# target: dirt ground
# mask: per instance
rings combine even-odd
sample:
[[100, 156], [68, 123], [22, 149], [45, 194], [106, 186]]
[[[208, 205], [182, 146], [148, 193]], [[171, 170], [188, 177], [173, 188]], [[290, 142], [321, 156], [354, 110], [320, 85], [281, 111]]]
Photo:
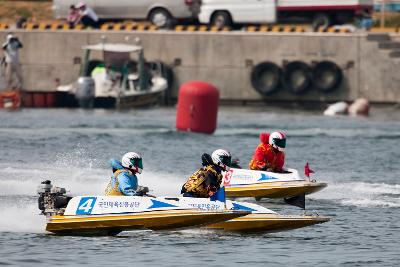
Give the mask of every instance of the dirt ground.
[[52, 9], [51, 11], [52, 1], [20, 1], [12, 0], [4, 1], [0, 0], [0, 23], [6, 23], [11, 24], [15, 23], [18, 18], [23, 17], [27, 18], [28, 20], [33, 22], [48, 21], [53, 20]]

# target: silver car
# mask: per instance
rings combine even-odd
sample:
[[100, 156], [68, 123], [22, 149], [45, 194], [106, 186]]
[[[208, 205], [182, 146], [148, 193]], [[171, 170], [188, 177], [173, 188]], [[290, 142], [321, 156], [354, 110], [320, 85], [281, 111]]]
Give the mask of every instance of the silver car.
[[[117, 0], [85, 0], [83, 2], [93, 9], [101, 20], [112, 20], [116, 19], [121, 20], [129, 19], [142, 20], [148, 20], [158, 27], [168, 27], [176, 20], [193, 19], [197, 18], [201, 0]], [[54, 13], [55, 18], [60, 19], [66, 18], [68, 15], [70, 6], [83, 1], [77, 0], [53, 0], [53, 4], [52, 8]]]

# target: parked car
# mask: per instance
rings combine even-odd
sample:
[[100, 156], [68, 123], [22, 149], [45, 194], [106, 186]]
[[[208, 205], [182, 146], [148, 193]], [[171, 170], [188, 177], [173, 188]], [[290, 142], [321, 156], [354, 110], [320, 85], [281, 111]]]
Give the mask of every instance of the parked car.
[[[175, 20], [187, 20], [196, 19], [199, 11], [200, 0], [117, 0], [85, 0], [84, 2], [94, 10], [101, 20], [128, 20], [132, 19], [137, 20], [148, 20], [158, 27], [167, 27], [174, 23]], [[55, 19], [64, 19], [68, 16], [69, 9], [72, 4], [76, 4], [82, 1], [78, 0], [53, 0], [53, 5], [52, 7]]]
[[353, 21], [357, 17], [362, 17], [366, 15], [370, 15], [373, 9], [373, 0], [279, 0], [203, 0], [199, 15], [199, 22], [221, 27], [235, 24], [258, 23], [271, 23], [280, 22], [286, 19], [295, 17], [312, 21], [315, 27], [327, 27], [333, 24], [341, 24]]

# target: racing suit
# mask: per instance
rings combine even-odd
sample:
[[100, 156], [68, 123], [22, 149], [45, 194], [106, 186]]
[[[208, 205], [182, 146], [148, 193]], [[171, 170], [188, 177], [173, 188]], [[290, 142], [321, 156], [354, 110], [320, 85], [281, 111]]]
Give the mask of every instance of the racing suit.
[[208, 198], [212, 196], [220, 189], [220, 185], [222, 181], [223, 177], [221, 173], [222, 172], [221, 168], [213, 164], [208, 154], [204, 154], [202, 158], [203, 160], [203, 167], [191, 175], [186, 183], [182, 187], [181, 193], [185, 196], [191, 197], [202, 198]]
[[249, 164], [249, 168], [252, 170], [260, 170], [276, 172], [282, 172], [285, 158], [284, 152], [279, 151], [273, 148], [269, 143], [269, 133], [261, 133], [260, 138], [261, 144], [258, 145], [255, 151], [252, 159]]
[[105, 196], [133, 196], [137, 195], [138, 184], [138, 180], [135, 174], [130, 171], [122, 166], [120, 161], [113, 159], [110, 160], [110, 164], [113, 169], [113, 173], [107, 186], [105, 192]]

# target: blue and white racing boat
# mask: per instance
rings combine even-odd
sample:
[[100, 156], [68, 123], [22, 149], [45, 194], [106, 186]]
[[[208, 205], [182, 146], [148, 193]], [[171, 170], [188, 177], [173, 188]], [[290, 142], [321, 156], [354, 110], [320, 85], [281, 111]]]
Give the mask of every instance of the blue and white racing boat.
[[72, 235], [115, 235], [123, 231], [141, 229], [162, 230], [184, 228], [210, 224], [224, 221], [249, 214], [249, 211], [231, 210], [226, 209], [222, 202], [208, 200], [208, 205], [215, 208], [207, 209], [202, 209], [180, 202], [163, 198], [140, 196], [84, 196], [70, 197], [65, 195], [66, 191], [65, 188], [53, 187], [49, 181], [44, 181], [38, 189], [39, 197], [39, 208], [47, 218], [46, 230], [57, 234]]
[[287, 172], [281, 173], [244, 169], [232, 168], [224, 174], [224, 184], [226, 188], [226, 193], [227, 197], [253, 197], [257, 200], [264, 198], [289, 198], [314, 193], [321, 190], [327, 186], [327, 183], [319, 182], [301, 177], [299, 173], [296, 169], [288, 169]]
[[65, 188], [53, 187], [49, 181], [44, 181], [38, 189], [39, 197], [39, 208], [47, 218], [46, 230], [57, 234], [72, 235], [115, 235], [123, 231], [140, 229], [163, 230], [205, 226], [214, 229], [221, 229], [230, 231], [253, 232], [273, 232], [299, 228], [329, 221], [328, 217], [312, 216], [293, 216], [281, 215], [258, 204], [226, 200], [224, 187], [217, 193], [214, 199], [202, 198], [173, 197], [125, 196], [84, 196], [70, 197], [65, 195]]

